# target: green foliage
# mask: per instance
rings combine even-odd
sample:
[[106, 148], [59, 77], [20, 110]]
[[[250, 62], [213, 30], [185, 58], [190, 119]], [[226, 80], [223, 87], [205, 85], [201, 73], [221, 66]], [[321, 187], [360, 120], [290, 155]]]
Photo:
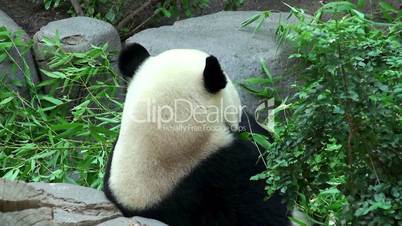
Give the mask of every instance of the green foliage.
[[[174, 0], [165, 0], [160, 4], [158, 6], [156, 12], [166, 17], [179, 17], [182, 11], [187, 17], [193, 16], [192, 15], [194, 11], [206, 8], [209, 4], [209, 0], [192, 0], [194, 1], [186, 0], [182, 0], [178, 1]], [[224, 0], [225, 10], [235, 10], [242, 6], [244, 4], [244, 0]]]
[[244, 4], [245, 0], [224, 0], [225, 8], [223, 9], [228, 10], [236, 10], [242, 6]]
[[[31, 46], [31, 41], [24, 40], [25, 33], [22, 31], [12, 33], [4, 27], [0, 27], [0, 63], [4, 63], [7, 61], [12, 64], [12, 73], [15, 74], [20, 71], [24, 76], [24, 81], [27, 85], [30, 90], [33, 86], [32, 81], [30, 78], [30, 69], [25, 60], [25, 57]], [[13, 86], [20, 87], [24, 84], [20, 81], [5, 81], [5, 77], [12, 77], [12, 75], [4, 76], [6, 72], [0, 72], [0, 82], [5, 83], [9, 83], [11, 82]]]
[[271, 12], [269, 11], [263, 11], [263, 12], [252, 17], [243, 22], [241, 25], [243, 27], [249, 26], [250, 24], [257, 23], [257, 27], [256, 25], [254, 32], [255, 33], [259, 30], [266, 20], [267, 19], [268, 19], [271, 14]]
[[52, 8], [57, 8], [60, 4], [62, 0], [43, 0], [43, 3], [46, 10], [48, 10]]
[[[124, 2], [123, 0], [118, 0], [114, 1], [110, 0], [79, 0], [80, 6], [84, 12], [85, 16], [92, 17], [105, 20], [111, 23], [115, 23], [120, 15], [119, 14]], [[36, 1], [43, 1], [43, 4], [46, 10], [50, 10], [52, 8], [57, 8], [61, 6], [65, 6], [70, 11], [68, 11], [71, 15], [75, 15], [73, 8], [68, 0], [33, 0]]]
[[[295, 87], [297, 93], [284, 104], [290, 108], [277, 108], [276, 125], [273, 135], [274, 142], [257, 142], [266, 149], [265, 158], [268, 166], [266, 170], [252, 179], [265, 181], [268, 195], [278, 190], [285, 195], [291, 205], [296, 204], [318, 224], [331, 225], [402, 225], [402, 119], [401, 115], [402, 91], [402, 24], [399, 12], [392, 11], [394, 16], [387, 19], [388, 24], [371, 21], [371, 18], [358, 11], [356, 5], [345, 1], [326, 4], [312, 17], [306, 16], [302, 10], [291, 7], [292, 15], [299, 19], [298, 24], [282, 24], [278, 29], [278, 39], [282, 42], [286, 40], [295, 45], [296, 53], [289, 57], [299, 59], [304, 67]], [[326, 20], [321, 19], [325, 14]]]
[[102, 180], [107, 156], [118, 134], [122, 104], [115, 99], [119, 86], [117, 76], [111, 67], [106, 45], [99, 47], [94, 46], [86, 52], [80, 53], [67, 53], [60, 46], [60, 41], [55, 37], [54, 39], [44, 39], [44, 45], [48, 47], [52, 56], [48, 68], [41, 70], [45, 76], [44, 80], [38, 84], [32, 85], [32, 92], [28, 95], [21, 95], [4, 82], [0, 84], [0, 176], [12, 180], [16, 179], [28, 181], [63, 182], [75, 183], [98, 188], [102, 187]]
[[184, 0], [179, 1], [171, 0], [164, 0], [158, 7], [156, 11], [156, 12], [161, 14], [166, 17], [177, 17], [180, 15], [181, 11], [187, 16], [191, 16], [193, 11], [197, 9], [202, 9], [208, 6], [209, 2], [209, 0], [194, 0], [196, 1]]
[[383, 16], [388, 22], [399, 21], [402, 19], [402, 8], [399, 9], [394, 6], [393, 5], [382, 0], [379, 4], [380, 6], [381, 11], [383, 15]]
[[240, 85], [241, 86], [248, 91], [254, 94], [255, 95], [263, 97], [267, 99], [274, 97], [274, 95], [273, 94], [277, 91], [271, 86], [274, 84], [275, 80], [269, 70], [264, 59], [260, 59], [260, 66], [263, 73], [262, 76], [257, 76], [248, 78], [243, 81]]

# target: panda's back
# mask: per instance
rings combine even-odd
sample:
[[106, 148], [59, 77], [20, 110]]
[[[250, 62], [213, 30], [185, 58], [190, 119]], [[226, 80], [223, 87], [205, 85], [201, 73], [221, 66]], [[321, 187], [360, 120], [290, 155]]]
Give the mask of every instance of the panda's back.
[[236, 138], [231, 145], [216, 152], [203, 161], [193, 169], [191, 173], [182, 179], [168, 196], [161, 202], [148, 209], [141, 211], [131, 211], [127, 210], [123, 211], [125, 215], [130, 216], [136, 215], [145, 217], [154, 218], [173, 226], [202, 226], [206, 225], [233, 226], [279, 226], [288, 225], [287, 208], [282, 202], [280, 196], [275, 195], [268, 200], [264, 201], [266, 194], [264, 190], [264, 183], [261, 181], [251, 181], [250, 177], [260, 172], [264, 169], [264, 165], [258, 159], [258, 153], [253, 144]]

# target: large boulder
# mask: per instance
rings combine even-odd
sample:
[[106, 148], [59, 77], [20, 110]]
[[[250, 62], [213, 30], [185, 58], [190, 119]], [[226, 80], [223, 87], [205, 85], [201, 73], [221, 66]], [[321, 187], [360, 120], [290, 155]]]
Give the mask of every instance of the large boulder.
[[[52, 46], [45, 45], [44, 38], [59, 38], [62, 49], [67, 52], [85, 52], [91, 49], [92, 46], [103, 46], [104, 44], [108, 44], [108, 52], [112, 54], [112, 65], [116, 70], [117, 68], [116, 56], [121, 49], [121, 43], [119, 35], [116, 29], [110, 24], [104, 21], [88, 17], [73, 17], [51, 22], [39, 30], [33, 37], [34, 45], [34, 50], [37, 62], [40, 68], [47, 69], [47, 65], [50, 61], [54, 50]], [[78, 99], [88, 93], [80, 87], [75, 87], [67, 92], [71, 99]], [[94, 84], [100, 79], [106, 82], [112, 83], [110, 76], [95, 76], [89, 82], [90, 84]], [[118, 97], [123, 96], [121, 87], [118, 91]], [[46, 93], [51, 87], [45, 87]], [[66, 93], [59, 93], [60, 96], [66, 95]], [[47, 79], [47, 76], [43, 75], [43, 80]], [[124, 81], [119, 81], [122, 85]]]
[[119, 52], [121, 48], [120, 38], [117, 31], [111, 24], [94, 18], [86, 17], [72, 17], [69, 18], [51, 22], [39, 30], [34, 36], [34, 49], [36, 58], [39, 62], [47, 60], [46, 49], [43, 44], [43, 40], [45, 37], [52, 38], [58, 35], [61, 41], [62, 47], [66, 52], [84, 52], [91, 48], [91, 45], [100, 46], [106, 43], [109, 45], [109, 51]]
[[[286, 22], [289, 13], [273, 13], [261, 28], [260, 31], [254, 34], [255, 25], [244, 28], [240, 28], [243, 21], [244, 21], [260, 12], [254, 11], [227, 11], [214, 14], [192, 18], [176, 22], [174, 25], [148, 29], [138, 33], [126, 40], [126, 44], [136, 42], [141, 44], [149, 50], [152, 55], [158, 54], [166, 50], [174, 48], [191, 48], [203, 50], [217, 57], [220, 61], [224, 70], [228, 73], [232, 80], [239, 82], [251, 76], [261, 74], [261, 68], [259, 63], [261, 58], [266, 60], [273, 75], [288, 75], [287, 69], [289, 64], [287, 57], [289, 52], [288, 49], [282, 47], [278, 48], [277, 39], [275, 33], [280, 21]], [[239, 88], [241, 98], [243, 103], [249, 112], [253, 112], [259, 103], [259, 99], [255, 97], [243, 89]], [[282, 89], [286, 91], [288, 84], [282, 84]]]
[[[34, 83], [38, 82], [38, 76], [34, 61], [29, 46], [30, 39], [28, 35], [23, 31], [21, 27], [16, 24], [7, 14], [0, 10], [0, 27], [5, 27], [8, 31], [13, 33], [17, 32], [21, 32], [23, 40], [27, 43], [27, 50], [23, 47], [16, 48], [12, 48], [9, 52], [13, 60], [11, 60], [8, 56], [4, 61], [0, 62], [0, 80], [2, 80], [5, 75], [6, 82], [18, 81], [16, 84], [20, 84], [22, 86], [17, 90], [25, 92], [27, 91], [27, 84], [24, 75], [25, 66], [24, 61], [27, 63], [28, 69], [26, 73], [30, 76], [31, 81]], [[14, 89], [17, 87], [13, 85]], [[15, 64], [18, 64], [17, 68]]]
[[99, 225], [121, 226], [133, 225], [138, 222], [150, 226], [167, 226], [159, 221], [139, 217], [127, 218], [122, 217], [120, 213], [105, 197], [103, 192], [93, 189], [70, 184], [48, 183], [30, 183], [7, 181], [0, 179], [0, 224], [14, 226], [37, 225]]

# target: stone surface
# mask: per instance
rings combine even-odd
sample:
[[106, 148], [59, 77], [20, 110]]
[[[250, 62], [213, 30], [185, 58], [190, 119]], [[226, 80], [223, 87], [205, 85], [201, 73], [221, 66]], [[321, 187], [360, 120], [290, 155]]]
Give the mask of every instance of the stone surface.
[[34, 36], [34, 49], [37, 61], [41, 61], [46, 60], [46, 55], [44, 47], [42, 43], [43, 38], [48, 37], [52, 38], [56, 36], [56, 33], [60, 37], [63, 49], [69, 52], [83, 52], [89, 49], [93, 45], [99, 46], [108, 43], [110, 51], [120, 51], [121, 47], [120, 38], [115, 28], [111, 24], [97, 19], [86, 17], [73, 17], [51, 22], [39, 30]]
[[5, 226], [26, 226], [28, 225], [33, 226], [31, 225], [38, 226], [54, 226], [58, 225], [54, 222], [52, 222], [52, 209], [47, 207], [40, 207], [42, 208], [31, 209], [27, 209], [19, 211], [9, 212], [0, 212], [0, 225]]
[[119, 217], [100, 224], [97, 226], [108, 226], [123, 225], [134, 226], [136, 222], [137, 223], [140, 223], [141, 226], [167, 226], [167, 225], [158, 221], [150, 219], [139, 217], [127, 218], [123, 217]]
[[148, 226], [167, 226], [159, 221], [138, 217], [128, 218], [122, 217], [120, 213], [105, 197], [102, 191], [70, 184], [48, 183], [28, 183], [7, 181], [0, 179], [0, 225], [20, 226], [31, 225], [96, 225], [125, 226], [139, 222]]
[[[22, 87], [18, 90], [25, 92], [27, 89], [27, 84], [26, 84], [23, 71], [18, 69], [14, 72], [13, 68], [14, 63], [8, 58], [6, 60], [0, 63], [0, 80], [3, 76], [7, 76], [7, 82], [14, 80], [20, 81]], [[29, 68], [30, 73], [32, 82], [36, 83], [39, 79], [38, 78], [37, 70], [32, 56], [32, 52], [30, 50], [24, 54], [21, 49], [11, 48], [10, 54], [18, 65], [22, 68], [24, 64], [23, 61], [24, 58]], [[7, 14], [0, 10], [0, 27], [6, 27], [9, 31], [13, 32], [22, 31], [24, 35], [24, 38], [27, 42], [29, 39], [28, 35], [23, 31], [21, 27], [16, 24]]]
[[56, 183], [43, 183], [37, 182], [39, 183], [28, 183], [37, 190], [44, 190], [49, 194], [55, 197], [63, 197], [63, 199], [69, 199], [81, 202], [90, 205], [109, 203], [109, 202], [104, 195], [103, 192], [89, 188], [70, 184]]
[[[166, 50], [176, 48], [191, 48], [203, 50], [217, 57], [220, 61], [223, 68], [234, 81], [240, 82], [244, 79], [252, 75], [261, 75], [259, 62], [261, 58], [266, 60], [273, 75], [288, 75], [287, 69], [289, 65], [287, 58], [289, 51], [283, 48], [278, 48], [276, 40], [275, 33], [280, 21], [285, 22], [289, 13], [273, 13], [258, 33], [253, 34], [254, 27], [240, 28], [242, 22], [258, 13], [255, 11], [241, 11], [233, 12], [228, 11], [204, 16], [192, 18], [176, 22], [174, 25], [148, 29], [137, 34], [129, 38], [126, 43], [138, 42], [147, 48], [152, 55], [158, 54]], [[258, 104], [259, 100], [243, 89], [239, 87], [240, 94], [243, 102], [248, 108], [248, 112], [253, 112]], [[283, 84], [281, 88], [287, 89], [287, 84]]]

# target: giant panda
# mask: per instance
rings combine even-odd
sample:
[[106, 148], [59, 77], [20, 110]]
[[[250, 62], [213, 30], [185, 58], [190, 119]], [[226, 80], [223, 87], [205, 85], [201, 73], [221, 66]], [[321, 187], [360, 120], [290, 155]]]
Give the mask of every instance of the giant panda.
[[130, 44], [124, 48], [119, 57], [119, 67], [122, 74], [131, 79], [127, 89], [119, 135], [108, 162], [104, 179], [104, 193], [126, 217], [139, 216], [156, 219], [173, 226], [281, 226], [290, 225], [289, 218], [290, 214], [281, 196], [277, 194], [265, 201], [264, 181], [251, 181], [250, 177], [264, 170], [264, 165], [259, 159], [259, 153], [255, 145], [239, 138], [239, 126], [241, 122], [242, 114], [240, 98], [232, 82], [222, 69], [217, 58], [204, 52], [191, 49], [175, 49], [164, 52], [156, 56], [151, 56], [145, 48], [139, 44]]

